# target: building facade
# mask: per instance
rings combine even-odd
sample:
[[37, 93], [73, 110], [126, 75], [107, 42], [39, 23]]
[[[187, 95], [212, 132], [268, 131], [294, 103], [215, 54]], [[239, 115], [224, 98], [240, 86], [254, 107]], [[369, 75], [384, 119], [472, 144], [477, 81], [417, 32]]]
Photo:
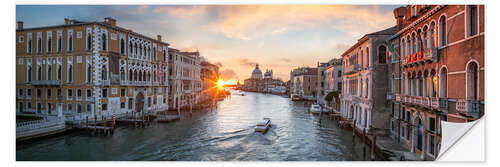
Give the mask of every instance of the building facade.
[[485, 67], [484, 54], [484, 5], [407, 5], [407, 6], [395, 9], [394, 13], [399, 29], [396, 35], [390, 38], [394, 46], [398, 48], [395, 58], [399, 57], [400, 65], [400, 87], [396, 91], [395, 103], [401, 104], [393, 110], [392, 124], [397, 125], [392, 132], [392, 136], [400, 141], [402, 145], [421, 156], [422, 159], [431, 160], [435, 159], [440, 148], [441, 135], [440, 120], [452, 122], [468, 122], [480, 118], [484, 113], [484, 71]]
[[169, 97], [171, 102], [170, 108], [173, 109], [188, 107], [192, 105], [196, 105], [200, 99], [199, 99], [202, 89], [202, 85], [200, 75], [200, 57], [199, 52], [182, 52], [176, 49], [171, 48], [169, 51], [170, 56], [168, 60], [169, 64], [169, 81], [172, 86], [171, 88]]
[[168, 43], [162, 41], [160, 36], [154, 39], [125, 28], [117, 26], [116, 20], [108, 17], [102, 22], [88, 22], [66, 19], [64, 24], [44, 27], [24, 28], [23, 22], [19, 22], [16, 34], [16, 111], [20, 113], [32, 113], [44, 115], [62, 114], [66, 115], [87, 114], [97, 115], [121, 112], [153, 112], [168, 109], [168, 90], [167, 73]]
[[217, 87], [217, 83], [219, 79], [219, 68], [217, 65], [204, 61], [203, 60], [200, 64], [201, 68], [200, 71], [200, 75], [202, 83], [202, 91], [200, 99], [200, 101], [214, 100], [218, 88]]
[[[325, 69], [325, 86], [324, 90], [325, 92], [325, 96], [332, 92], [338, 91], [340, 94], [342, 90], [342, 67], [343, 67], [342, 63], [342, 59], [338, 58], [336, 58], [331, 60], [328, 62], [328, 66]], [[337, 110], [336, 112], [338, 112], [338, 106], [340, 106], [340, 104], [335, 104], [333, 99], [332, 101], [328, 102], [326, 102], [328, 107]]]
[[390, 114], [386, 99], [387, 85], [387, 62], [386, 58], [387, 52], [386, 39], [396, 32], [396, 26], [391, 28], [365, 35], [354, 45], [342, 54], [343, 62], [343, 85], [341, 103], [341, 114], [344, 118], [355, 122], [355, 130], [362, 131], [367, 131], [378, 134], [388, 134], [389, 130], [389, 122]]
[[291, 71], [290, 84], [290, 93], [293, 100], [295, 96], [296, 97], [300, 99], [307, 100], [316, 101], [317, 90], [317, 86], [318, 78], [317, 80], [318, 74], [318, 69], [316, 68], [305, 67], [301, 67]]

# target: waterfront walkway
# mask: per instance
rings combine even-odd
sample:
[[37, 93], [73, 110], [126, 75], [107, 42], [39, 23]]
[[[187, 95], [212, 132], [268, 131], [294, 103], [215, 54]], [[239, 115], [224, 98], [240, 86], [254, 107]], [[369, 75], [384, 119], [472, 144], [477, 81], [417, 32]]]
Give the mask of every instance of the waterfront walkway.
[[406, 148], [402, 146], [394, 140], [391, 138], [387, 136], [377, 136], [376, 144], [377, 148], [383, 155], [385, 159], [393, 161], [398, 161], [402, 160], [409, 161], [421, 161], [423, 160], [420, 156], [415, 153], [412, 152]]

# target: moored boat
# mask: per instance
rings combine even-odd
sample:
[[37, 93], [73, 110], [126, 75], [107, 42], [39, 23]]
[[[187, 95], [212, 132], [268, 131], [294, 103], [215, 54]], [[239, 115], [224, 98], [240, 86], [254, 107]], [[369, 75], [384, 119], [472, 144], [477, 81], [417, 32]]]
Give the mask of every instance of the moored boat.
[[312, 104], [310, 110], [311, 113], [316, 114], [320, 114], [322, 111], [321, 106], [317, 104]]

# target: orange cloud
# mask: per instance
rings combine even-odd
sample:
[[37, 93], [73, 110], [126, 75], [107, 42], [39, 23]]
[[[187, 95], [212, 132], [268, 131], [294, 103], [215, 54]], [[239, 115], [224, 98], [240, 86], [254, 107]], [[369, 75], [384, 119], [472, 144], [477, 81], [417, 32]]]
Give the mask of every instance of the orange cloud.
[[377, 9], [366, 9], [354, 6], [344, 5], [246, 5], [244, 6], [221, 6], [218, 11], [218, 18], [215, 23], [204, 26], [206, 29], [220, 33], [230, 38], [235, 38], [245, 40], [250, 40], [265, 37], [269, 35], [273, 35], [302, 30], [307, 28], [312, 29], [318, 26], [329, 26], [348, 33], [354, 36], [359, 36], [372, 30], [387, 27], [394, 24], [393, 18], [391, 12], [383, 13]]
[[168, 15], [180, 18], [184, 18], [197, 16], [201, 16], [207, 13], [210, 6], [167, 6], [163, 6], [161, 7], [157, 7], [153, 9], [153, 13], [168, 13]]

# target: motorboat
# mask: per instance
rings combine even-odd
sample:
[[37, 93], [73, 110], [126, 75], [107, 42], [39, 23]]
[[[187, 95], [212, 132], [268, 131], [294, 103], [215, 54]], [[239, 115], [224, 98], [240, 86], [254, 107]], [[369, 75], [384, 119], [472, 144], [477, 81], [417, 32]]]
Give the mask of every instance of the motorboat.
[[312, 104], [310, 110], [311, 113], [316, 114], [320, 114], [322, 111], [321, 106], [317, 104]]
[[264, 118], [263, 120], [259, 121], [255, 127], [255, 132], [260, 132], [264, 133], [269, 129], [271, 125], [271, 121], [270, 118]]
[[297, 101], [301, 100], [301, 97], [300, 96], [296, 94], [292, 94], [292, 98], [291, 96], [292, 101]]

